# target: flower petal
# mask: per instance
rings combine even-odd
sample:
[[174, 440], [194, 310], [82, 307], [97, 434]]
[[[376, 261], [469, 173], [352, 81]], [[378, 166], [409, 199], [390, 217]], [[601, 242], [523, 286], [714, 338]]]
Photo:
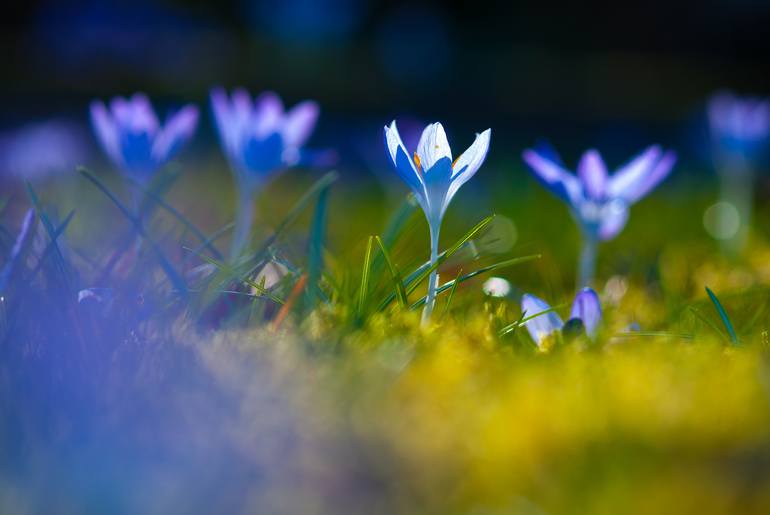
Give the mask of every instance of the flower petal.
[[578, 178], [570, 173], [554, 162], [534, 150], [528, 149], [522, 155], [523, 159], [534, 173], [537, 179], [548, 189], [560, 198], [573, 206], [577, 206], [583, 197], [583, 192], [581, 184]]
[[488, 129], [477, 135], [473, 143], [456, 161], [453, 165], [452, 174], [452, 182], [447, 192], [442, 209], [442, 216], [454, 196], [462, 185], [466, 182], [476, 173], [486, 157], [489, 147], [491, 136], [491, 129]]
[[629, 215], [628, 206], [624, 201], [616, 199], [603, 205], [600, 212], [600, 219], [597, 230], [597, 236], [602, 241], [606, 241], [612, 239], [619, 234], [626, 225]]
[[583, 154], [577, 168], [577, 174], [581, 181], [585, 192], [589, 197], [595, 200], [602, 200], [605, 196], [608, 174], [606, 166], [599, 152], [591, 148]]
[[288, 147], [301, 147], [307, 140], [315, 127], [320, 111], [318, 104], [312, 101], [306, 101], [298, 104], [291, 109], [285, 116], [282, 134], [284, 142]]
[[154, 159], [161, 163], [171, 159], [176, 152], [180, 149], [185, 142], [191, 139], [196, 129], [199, 115], [197, 107], [193, 105], [187, 105], [169, 118], [165, 125], [156, 138], [153, 144], [152, 154]]
[[657, 162], [651, 170], [645, 175], [641, 179], [635, 190], [636, 195], [632, 200], [637, 200], [645, 196], [666, 178], [672, 170], [677, 160], [677, 156], [675, 152], [671, 151], [667, 151]]
[[422, 168], [424, 174], [429, 171], [438, 160], [445, 157], [451, 162], [452, 158], [451, 152], [443, 126], [437, 122], [427, 126], [424, 130], [420, 139], [416, 152], [420, 161], [418, 165]]
[[220, 141], [228, 157], [232, 159], [232, 156], [236, 153], [237, 143], [238, 142], [234, 109], [232, 104], [226, 92], [223, 88], [219, 87], [213, 89], [210, 94], [210, 101]]
[[284, 111], [282, 102], [279, 96], [273, 92], [264, 92], [255, 100], [254, 115], [252, 125], [253, 134], [259, 138], [263, 138], [280, 131], [284, 116]]
[[392, 163], [400, 177], [405, 181], [410, 188], [416, 192], [423, 192], [423, 181], [402, 141], [394, 119], [390, 126], [384, 126], [385, 144]]
[[130, 100], [131, 118], [130, 130], [137, 132], [146, 132], [151, 135], [155, 135], [159, 129], [159, 122], [154, 110], [147, 96], [142, 93], [135, 93]]
[[[556, 312], [549, 312], [526, 321], [525, 324], [530, 335], [537, 345], [540, 346], [544, 340], [557, 331], [561, 330], [564, 324]], [[546, 302], [531, 294], [524, 294], [522, 298], [521, 307], [523, 313], [527, 316], [535, 315], [552, 308]]]
[[93, 101], [90, 106], [90, 112], [91, 122], [95, 133], [104, 151], [115, 164], [122, 165], [122, 159], [120, 151], [118, 130], [110, 113], [102, 101]]
[[619, 198], [630, 204], [641, 198], [640, 192], [640, 186], [644, 183], [645, 179], [660, 158], [661, 150], [660, 146], [656, 145], [652, 145], [639, 154], [615, 172], [609, 180], [607, 190], [609, 198]]
[[576, 296], [573, 303], [570, 314], [570, 319], [578, 319], [582, 322], [588, 336], [592, 338], [596, 335], [602, 316], [600, 301], [598, 296], [594, 290], [590, 288], [583, 288]]

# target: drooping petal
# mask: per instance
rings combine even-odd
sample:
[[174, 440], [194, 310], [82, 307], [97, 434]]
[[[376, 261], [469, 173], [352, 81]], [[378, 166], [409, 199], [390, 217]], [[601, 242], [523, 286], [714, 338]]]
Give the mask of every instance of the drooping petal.
[[285, 116], [282, 133], [285, 144], [290, 147], [300, 147], [306, 142], [315, 127], [320, 111], [318, 104], [312, 101], [305, 101], [294, 106]]
[[576, 296], [573, 303], [570, 314], [570, 319], [577, 319], [581, 320], [588, 336], [592, 338], [596, 335], [602, 316], [600, 301], [598, 296], [594, 290], [590, 288], [583, 288]]
[[416, 152], [420, 162], [418, 164], [424, 173], [431, 169], [436, 162], [442, 158], [448, 158], [451, 164], [452, 158], [451, 152], [443, 126], [437, 122], [427, 126], [424, 130], [420, 139]]
[[164, 162], [172, 158], [179, 150], [185, 142], [191, 139], [196, 129], [199, 115], [197, 107], [193, 105], [187, 105], [172, 116], [169, 119], [154, 141], [152, 152], [154, 159], [160, 162]]
[[629, 216], [628, 205], [622, 200], [615, 199], [603, 205], [600, 210], [600, 219], [597, 228], [597, 232], [596, 236], [602, 241], [606, 241], [612, 239], [620, 233], [626, 224]]
[[584, 152], [578, 165], [577, 173], [582, 183], [585, 192], [591, 199], [600, 200], [604, 199], [608, 176], [607, 168], [599, 152], [593, 149]]
[[255, 100], [254, 117], [252, 123], [252, 129], [255, 136], [259, 138], [263, 138], [268, 136], [275, 132], [279, 132], [282, 126], [284, 114], [283, 105], [279, 96], [272, 92], [264, 92]]
[[646, 178], [660, 158], [661, 150], [660, 146], [656, 145], [652, 145], [636, 156], [623, 166], [616, 171], [609, 180], [607, 189], [608, 197], [613, 198], [620, 198], [630, 204], [638, 200], [641, 196], [639, 193], [641, 185], [644, 183]]
[[397, 128], [395, 120], [389, 126], [385, 126], [384, 130], [385, 144], [392, 163], [402, 180], [404, 180], [411, 189], [420, 196], [424, 191], [421, 174], [417, 170], [407, 150], [402, 141]]
[[115, 164], [122, 164], [122, 159], [119, 146], [119, 137], [116, 125], [105, 105], [100, 101], [93, 101], [90, 106], [91, 122], [96, 135], [104, 151]]
[[[544, 340], [563, 327], [563, 322], [556, 312], [548, 312], [526, 321], [525, 324], [530, 335], [537, 345], [540, 346]], [[552, 309], [546, 302], [531, 294], [526, 294], [522, 296], [521, 308], [523, 313], [528, 317]]]
[[677, 156], [675, 152], [671, 151], [667, 151], [655, 164], [646, 175], [644, 175], [635, 189], [636, 194], [632, 200], [637, 200], [645, 196], [662, 182], [671, 172], [677, 160]]
[[573, 206], [577, 206], [583, 198], [583, 192], [582, 187], [578, 178], [567, 171], [557, 164], [533, 150], [529, 149], [522, 154], [523, 159], [534, 173], [535, 177], [548, 189], [560, 198]]
[[488, 129], [477, 135], [472, 145], [457, 159], [453, 165], [452, 174], [452, 181], [447, 192], [442, 209], [442, 216], [448, 207], [451, 201], [461, 186], [471, 178], [478, 170], [485, 159], [488, 151], [491, 137], [491, 129]]

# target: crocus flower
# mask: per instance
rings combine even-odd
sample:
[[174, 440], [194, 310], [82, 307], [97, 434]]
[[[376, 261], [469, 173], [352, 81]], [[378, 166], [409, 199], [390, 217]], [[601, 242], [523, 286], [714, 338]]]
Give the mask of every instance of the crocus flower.
[[728, 149], [741, 152], [752, 152], [770, 136], [770, 100], [753, 97], [741, 97], [725, 91], [717, 93], [710, 98], [708, 104], [708, 117], [712, 135], [716, 142]]
[[568, 204], [583, 234], [584, 247], [579, 276], [579, 286], [587, 286], [593, 276], [596, 242], [612, 239], [621, 232], [627, 222], [629, 207], [648, 193], [669, 175], [677, 156], [671, 151], [664, 152], [658, 145], [652, 145], [611, 175], [598, 151], [592, 149], [584, 153], [577, 167], [577, 176], [565, 170], [555, 152], [528, 149], [523, 154], [524, 159], [540, 182], [553, 193]]
[[[491, 128], [479, 133], [472, 145], [454, 161], [443, 126], [439, 123], [430, 124], [424, 129], [416, 150], [410, 154], [404, 145], [397, 129], [395, 120], [388, 126], [384, 127], [385, 144], [392, 163], [399, 176], [412, 190], [427, 219], [430, 231], [431, 249], [431, 263], [435, 263], [438, 258], [439, 233], [443, 216], [451, 201], [461, 186], [475, 174], [485, 159], [489, 147]], [[431, 314], [435, 300], [438, 277], [435, 269], [429, 279], [428, 296], [423, 314], [423, 320], [427, 320]]]
[[[245, 89], [236, 89], [229, 98], [224, 89], [216, 88], [211, 93], [211, 103], [222, 146], [238, 183], [239, 195], [238, 213], [231, 251], [233, 257], [240, 253], [248, 238], [252, 222], [253, 196], [275, 174], [308, 160], [309, 153], [303, 150], [303, 146], [312, 133], [319, 115], [319, 105], [312, 101], [301, 102], [286, 112], [277, 94], [270, 92], [263, 93], [253, 101]], [[322, 154], [314, 164], [321, 165], [328, 160], [329, 154]]]
[[303, 155], [303, 146], [314, 130], [319, 114], [318, 104], [313, 101], [303, 101], [286, 112], [278, 95], [272, 92], [265, 92], [253, 101], [245, 89], [236, 89], [229, 98], [223, 88], [216, 88], [211, 93], [211, 102], [222, 146], [240, 183], [240, 187], [252, 190], [261, 185], [272, 175], [292, 166], [299, 164]]
[[97, 137], [106, 153], [114, 163], [124, 171], [142, 182], [147, 181], [158, 169], [169, 161], [192, 137], [196, 128], [198, 119], [198, 108], [192, 105], [187, 105], [168, 118], [165, 124], [161, 125], [148, 99], [144, 94], [136, 93], [130, 98], [115, 97], [107, 107], [101, 100], [92, 102], [90, 110], [92, 124]]
[[740, 97], [728, 92], [721, 92], [712, 96], [708, 103], [708, 115], [712, 137], [715, 165], [720, 176], [721, 186], [721, 202], [714, 205], [718, 218], [716, 233], [721, 241], [723, 249], [731, 253], [739, 252], [746, 242], [752, 217], [754, 190], [754, 161], [767, 142], [770, 135], [770, 100], [750, 97]]
[[[589, 338], [595, 338], [600, 324], [602, 315], [600, 302], [598, 296], [592, 288], [584, 288], [575, 296], [570, 314], [570, 320], [580, 320]], [[525, 325], [530, 335], [537, 345], [542, 348], [550, 340], [560, 333], [565, 324], [556, 312], [550, 311], [526, 321]], [[545, 301], [531, 294], [526, 294], [522, 297], [521, 308], [527, 317], [550, 310], [551, 308]]]

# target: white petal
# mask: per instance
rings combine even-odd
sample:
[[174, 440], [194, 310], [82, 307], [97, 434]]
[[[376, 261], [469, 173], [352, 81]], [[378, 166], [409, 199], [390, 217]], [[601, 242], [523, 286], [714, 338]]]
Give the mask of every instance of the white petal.
[[453, 197], [462, 185], [466, 182], [476, 173], [486, 157], [489, 147], [491, 136], [491, 129], [488, 129], [477, 135], [472, 145], [461, 155], [453, 165], [452, 178], [453, 179], [447, 192], [442, 209], [442, 214], [447, 208]]
[[420, 160], [419, 164], [423, 171], [428, 171], [440, 158], [447, 157], [451, 161], [452, 157], [451, 152], [443, 126], [437, 122], [427, 126], [424, 130], [420, 139], [416, 153]]

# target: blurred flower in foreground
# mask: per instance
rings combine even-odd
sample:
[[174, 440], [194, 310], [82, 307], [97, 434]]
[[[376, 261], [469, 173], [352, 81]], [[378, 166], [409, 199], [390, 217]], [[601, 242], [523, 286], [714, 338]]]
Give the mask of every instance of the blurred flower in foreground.
[[[547, 310], [553, 309], [546, 302], [531, 294], [526, 294], [522, 297], [521, 308], [526, 317], [546, 312], [525, 322], [528, 332], [537, 345], [541, 348], [565, 328], [565, 324], [556, 312]], [[584, 288], [575, 296], [567, 324], [574, 320], [582, 323], [586, 333], [590, 338], [594, 338], [598, 330], [602, 315], [599, 297], [592, 288]]]
[[27, 180], [41, 179], [73, 171], [77, 165], [86, 161], [89, 152], [83, 128], [77, 124], [62, 120], [50, 120], [25, 125], [17, 129], [7, 131], [0, 134], [0, 175], [14, 175]]
[[536, 150], [528, 149], [523, 154], [523, 158], [539, 181], [553, 193], [568, 204], [582, 232], [584, 245], [579, 272], [578, 286], [588, 286], [594, 275], [596, 249], [598, 242], [611, 239], [621, 232], [627, 222], [629, 206], [642, 198], [668, 176], [676, 160], [676, 154], [671, 151], [663, 152], [659, 146], [653, 144], [610, 176], [601, 155], [595, 149], [585, 151], [578, 165], [576, 176], [564, 168], [557, 154], [549, 148]]
[[[452, 199], [462, 185], [474, 175], [485, 159], [489, 147], [491, 128], [479, 133], [472, 145], [453, 162], [451, 151], [442, 125], [438, 123], [428, 125], [423, 132], [415, 152], [410, 156], [402, 141], [394, 121], [384, 128], [386, 148], [396, 172], [413, 191], [427, 219], [430, 231], [431, 249], [431, 263], [435, 263], [438, 258], [439, 235], [442, 218]], [[427, 299], [423, 313], [423, 322], [429, 318], [434, 305], [439, 274], [434, 270], [429, 279]]]
[[145, 94], [137, 93], [130, 98], [114, 97], [108, 107], [101, 101], [93, 101], [90, 108], [91, 120], [95, 132], [105, 152], [116, 165], [139, 181], [145, 182], [161, 167], [174, 157], [179, 150], [191, 139], [196, 129], [198, 118], [198, 108], [192, 105], [187, 105], [168, 118], [162, 127], [149, 101]]
[[253, 196], [273, 175], [290, 167], [301, 164], [324, 165], [330, 164], [334, 161], [332, 153], [312, 153], [302, 148], [314, 130], [320, 111], [317, 102], [305, 100], [286, 112], [280, 98], [274, 92], [265, 92], [252, 101], [250, 94], [244, 89], [236, 89], [229, 98], [224, 88], [216, 88], [211, 93], [211, 103], [222, 146], [238, 182], [240, 197], [239, 211], [232, 251], [235, 257], [245, 244], [251, 227]]
[[731, 252], [739, 251], [745, 243], [752, 216], [753, 202], [754, 162], [766, 144], [770, 135], [770, 100], [752, 97], [741, 97], [728, 92], [721, 92], [714, 95], [709, 99], [707, 109], [712, 139], [714, 162], [721, 179], [721, 200], [709, 209], [712, 215], [716, 214], [714, 225], [716, 229], [709, 232], [716, 238], [721, 240], [725, 249]]

